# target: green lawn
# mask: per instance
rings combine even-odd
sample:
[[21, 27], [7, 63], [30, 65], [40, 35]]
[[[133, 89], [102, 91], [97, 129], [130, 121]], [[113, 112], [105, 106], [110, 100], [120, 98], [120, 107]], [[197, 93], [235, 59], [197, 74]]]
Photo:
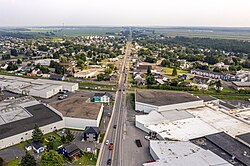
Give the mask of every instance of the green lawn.
[[[172, 74], [173, 68], [165, 68], [165, 73], [166, 71], [167, 75], [171, 76]], [[188, 71], [180, 69], [177, 69], [177, 74], [184, 74], [188, 73]]]
[[80, 81], [79, 86], [83, 86], [94, 87], [92, 86], [99, 87], [97, 86], [101, 87], [112, 88], [116, 88], [116, 85], [101, 84], [100, 84], [97, 82], [81, 82]]
[[17, 158], [13, 160], [10, 160], [7, 164], [7, 166], [18, 166], [21, 159], [19, 158]]
[[[76, 161], [72, 163], [75, 165], [96, 165], [97, 158], [91, 153], [85, 152], [83, 156]], [[92, 158], [93, 157], [95, 158]]]

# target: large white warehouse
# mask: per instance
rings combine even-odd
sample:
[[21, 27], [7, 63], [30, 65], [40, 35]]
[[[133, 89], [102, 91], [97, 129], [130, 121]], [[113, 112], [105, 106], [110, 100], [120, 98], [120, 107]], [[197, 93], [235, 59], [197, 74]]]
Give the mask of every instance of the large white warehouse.
[[138, 90], [136, 91], [135, 100], [135, 110], [140, 111], [147, 113], [152, 112], [150, 111], [155, 111], [159, 112], [164, 111], [178, 109], [184, 109], [197, 107], [204, 106], [204, 104], [203, 100], [199, 99], [199, 98], [188, 93], [180, 92], [161, 91], [153, 90]]
[[69, 98], [64, 100], [57, 103], [53, 103], [52, 106], [45, 104], [41, 103], [29, 95], [21, 98], [5, 100], [0, 102], [0, 149], [8, 147], [30, 139], [32, 138], [32, 132], [36, 124], [38, 125], [44, 134], [45, 134], [64, 128], [68, 128], [79, 129], [84, 130], [86, 126], [99, 127], [103, 111], [103, 103], [91, 103], [86, 101], [86, 98]]
[[67, 90], [73, 92], [79, 89], [78, 84], [79, 83], [74, 83], [61, 81], [57, 81], [44, 79], [33, 79], [18, 77], [12, 76], [0, 75], [0, 86], [1, 90], [7, 90], [14, 93], [26, 95], [29, 95], [37, 97], [45, 98], [49, 98], [55, 95], [61, 91], [63, 90]]

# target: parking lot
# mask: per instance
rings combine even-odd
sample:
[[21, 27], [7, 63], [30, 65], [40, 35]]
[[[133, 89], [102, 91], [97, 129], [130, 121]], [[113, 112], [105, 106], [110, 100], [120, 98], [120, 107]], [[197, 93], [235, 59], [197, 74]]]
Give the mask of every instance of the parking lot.
[[11, 146], [13, 147], [9, 147], [5, 149], [0, 150], [0, 157], [2, 157], [5, 161], [9, 161], [17, 158], [23, 158], [21, 157], [25, 155], [25, 151], [21, 149], [17, 146]]
[[[150, 154], [149, 149], [149, 141], [144, 138], [147, 133], [135, 127], [135, 115], [139, 114], [143, 114], [141, 113], [137, 113], [131, 108], [131, 104], [128, 102], [127, 120], [126, 123], [126, 135], [124, 135], [123, 150], [123, 155], [124, 153], [123, 159], [123, 163], [126, 163], [126, 165], [135, 166], [141, 165], [146, 162], [153, 159]], [[141, 141], [142, 147], [137, 147], [135, 141], [137, 139], [138, 139]], [[128, 101], [130, 101], [129, 98]]]

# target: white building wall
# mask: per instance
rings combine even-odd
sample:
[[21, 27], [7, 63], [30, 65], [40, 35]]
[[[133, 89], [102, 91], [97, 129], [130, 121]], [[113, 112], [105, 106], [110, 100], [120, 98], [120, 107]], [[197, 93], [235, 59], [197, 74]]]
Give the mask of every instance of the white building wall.
[[158, 111], [158, 107], [156, 106], [151, 105], [139, 102], [135, 102], [135, 110], [137, 111], [141, 111], [147, 113], [151, 112], [152, 111]]
[[187, 102], [183, 103], [168, 105], [164, 106], [160, 106], [158, 111], [160, 112], [163, 111], [177, 109], [186, 109], [199, 107], [204, 106], [204, 104], [203, 100], [201, 100], [199, 101]]
[[103, 109], [104, 107], [102, 103], [97, 119], [97, 127], [99, 127], [100, 123], [103, 113]]
[[101, 97], [101, 102], [107, 103], [110, 102], [110, 97], [109, 97], [105, 95]]
[[140, 122], [136, 120], [135, 122], [135, 126], [140, 129], [146, 132], [147, 133], [151, 132], [150, 131], [149, 129], [144, 126], [145, 125]]
[[159, 160], [159, 157], [158, 157], [153, 149], [151, 143], [150, 146], [150, 153], [152, 157], [155, 161]]
[[64, 117], [65, 127], [66, 128], [70, 128], [83, 130], [88, 126], [94, 127], [98, 127], [98, 123], [97, 120], [84, 119], [78, 118]]
[[[21, 133], [10, 137], [5, 138], [0, 140], [0, 149], [2, 149], [19, 143], [23, 141], [24, 141], [28, 140], [32, 138], [32, 133], [33, 129], [31, 130], [30, 130], [26, 132]], [[58, 130], [64, 128], [64, 121], [62, 120], [45, 126], [40, 127], [40, 128], [44, 134], [45, 134], [55, 131], [56, 129]], [[22, 138], [24, 139], [21, 139]]]
[[88, 126], [95, 127], [99, 127], [100, 122], [102, 117], [103, 111], [103, 104], [102, 104], [98, 115], [97, 120], [85, 119], [77, 118], [65, 117], [63, 118], [65, 123], [65, 127], [68, 128], [78, 129], [82, 130], [86, 128]]
[[201, 101], [197, 101], [182, 103], [169, 105], [161, 106], [156, 106], [144, 103], [139, 102], [135, 102], [135, 110], [141, 111], [147, 113], [152, 112], [150, 111], [155, 111], [159, 112], [168, 110], [179, 109], [185, 109], [199, 107], [204, 106], [204, 103], [202, 99]]

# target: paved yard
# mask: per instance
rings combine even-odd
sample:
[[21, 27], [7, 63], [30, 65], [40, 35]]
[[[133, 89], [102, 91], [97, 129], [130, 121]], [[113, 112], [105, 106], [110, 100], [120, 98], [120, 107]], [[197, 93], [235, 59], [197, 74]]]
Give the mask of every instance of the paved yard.
[[[126, 125], [126, 129], [127, 131], [125, 136], [124, 134], [123, 152], [124, 156], [123, 157], [123, 163], [126, 163], [126, 165], [135, 166], [141, 165], [146, 162], [150, 160], [152, 160], [152, 158], [149, 151], [149, 141], [144, 138], [145, 135], [148, 135], [145, 132], [135, 127], [135, 115], [138, 114], [142, 114], [140, 113], [136, 113], [133, 109], [132, 111], [131, 106], [129, 102], [128, 105], [127, 118]], [[140, 139], [141, 143], [142, 143], [142, 147], [138, 148], [135, 143], [135, 139]]]
[[2, 157], [5, 161], [9, 161], [14, 159], [16, 158], [20, 158], [25, 155], [25, 151], [21, 149], [17, 146], [13, 146], [2, 150], [0, 150], [0, 157]]

